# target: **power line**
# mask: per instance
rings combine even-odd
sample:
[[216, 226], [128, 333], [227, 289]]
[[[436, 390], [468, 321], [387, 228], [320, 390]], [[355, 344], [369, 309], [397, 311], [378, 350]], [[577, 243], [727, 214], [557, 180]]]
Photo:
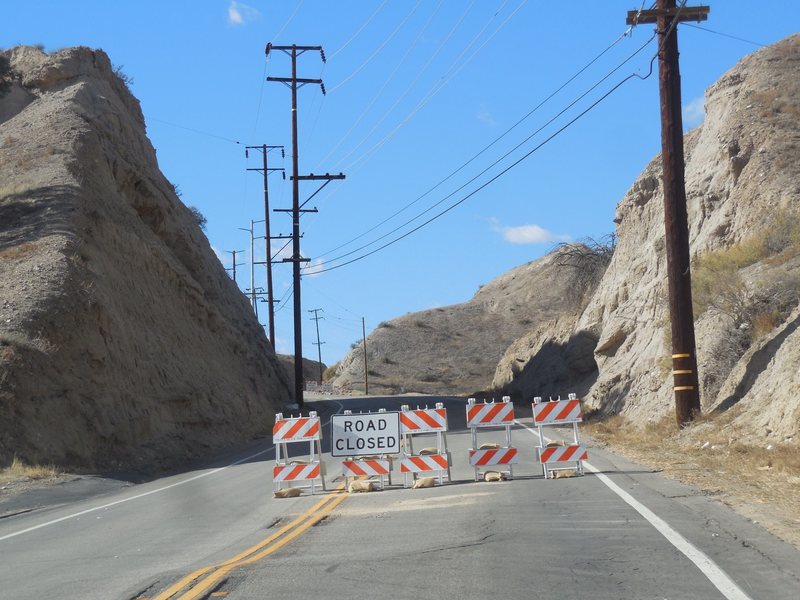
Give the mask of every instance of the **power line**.
[[381, 87], [366, 107], [359, 112], [359, 117], [349, 129], [331, 149], [325, 157], [319, 162], [323, 163], [328, 160], [361, 122], [366, 116], [372, 107], [392, 80], [411, 52], [417, 45], [422, 36], [430, 25], [434, 17], [438, 12], [443, 4], [444, 0], [439, 0], [435, 9], [431, 14], [427, 21], [414, 40], [407, 48], [401, 59], [387, 78]]
[[332, 253], [362, 238], [400, 214], [427, 196], [469, 165], [520, 125], [582, 74], [630, 33], [632, 27], [629, 28], [601, 52], [580, 69], [553, 92], [541, 101], [537, 105], [510, 127], [444, 178], [415, 199], [391, 215], [363, 233], [342, 244], [320, 255], [320, 258]]
[[332, 53], [328, 60], [331, 60], [349, 46], [350, 43], [355, 40], [358, 36], [362, 32], [384, 7], [388, 2], [388, 0], [384, 0], [382, 3], [362, 25], [341, 47]]
[[454, 71], [450, 72], [458, 61], [474, 42], [474, 38], [440, 80], [418, 104], [398, 125], [376, 144], [351, 163], [346, 170], [353, 170], [358, 163], [367, 161], [390, 140], [409, 122], [448, 84], [450, 80], [463, 70], [488, 43], [494, 38], [529, 0], [523, 0], [518, 6], [472, 54]]
[[474, 5], [476, 0], [472, 0], [460, 18], [438, 46], [437, 50], [433, 53], [425, 63], [418, 71], [416, 76], [401, 94], [396, 98], [394, 102], [384, 114], [372, 127], [356, 146], [355, 146], [346, 154], [339, 159], [335, 166], [337, 168], [345, 160], [358, 150], [370, 137], [374, 132], [386, 119], [410, 92], [431, 64], [440, 53], [455, 32], [464, 20]]
[[[303, 0], [300, 0], [297, 5], [293, 12], [281, 28], [273, 37], [272, 40], [277, 40], [278, 38], [285, 30], [293, 20], [299, 11], [303, 4]], [[269, 61], [269, 56], [267, 56], [265, 60]]]
[[550, 119], [514, 147], [459, 187], [420, 213], [393, 229], [368, 243], [348, 252], [328, 260], [329, 263], [344, 258], [367, 248], [392, 235], [423, 216], [448, 199], [452, 197], [492, 169], [546, 128], [598, 87], [646, 47], [654, 39], [655, 33], [650, 39], [608, 73], [600, 79], [588, 89]]
[[713, 30], [708, 28], [693, 24], [689, 23], [682, 23], [685, 25], [692, 28], [704, 31], [718, 35], [724, 37], [732, 39], [753, 45], [760, 47], [766, 47], [768, 45], [757, 42], [736, 36]]
[[333, 93], [363, 70], [388, 43], [393, 39], [419, 7], [422, 1], [423, 0], [418, 0], [411, 12], [407, 15], [395, 29], [373, 53], [358, 67], [347, 77], [340, 82], [329, 91]]
[[[637, 73], [633, 73], [624, 78], [584, 110], [552, 134], [510, 165], [468, 194], [413, 229], [377, 248], [365, 254], [346, 262], [307, 274], [314, 275], [340, 268], [368, 257], [414, 233], [450, 211], [485, 188], [517, 166], [559, 135], [592, 110], [612, 94], [624, 84], [634, 78], [647, 79], [652, 73], [652, 69], [644, 78]], [[651, 37], [647, 44], [653, 41]]]
[[[510, 0], [504, 0], [502, 5], [498, 8], [480, 30], [464, 48], [442, 77], [407, 116], [376, 144], [350, 164], [355, 165], [361, 161], [362, 165], [354, 170], [356, 174], [365, 166], [367, 161], [381, 148], [404, 126], [443, 88], [446, 83], [470, 62], [475, 56], [516, 14], [528, 0], [523, 0], [511, 14], [467, 60], [463, 65], [450, 75], [448, 75], [456, 65], [460, 59], [475, 43]], [[417, 76], [392, 105], [353, 149], [340, 159], [336, 167], [365, 143], [377, 128], [391, 113], [398, 104], [411, 90], [432, 61], [441, 51], [448, 40], [466, 16], [474, 3], [472, 2], [454, 27], [420, 71]], [[326, 200], [334, 196], [339, 190], [326, 196]], [[337, 148], [345, 140], [343, 139], [337, 144]], [[330, 151], [328, 157], [334, 152]]]
[[240, 144], [240, 141], [223, 136], [213, 133], [181, 125], [160, 119], [153, 117], [148, 117], [148, 120], [157, 122], [196, 133], [202, 135], [222, 140], [236, 144]]

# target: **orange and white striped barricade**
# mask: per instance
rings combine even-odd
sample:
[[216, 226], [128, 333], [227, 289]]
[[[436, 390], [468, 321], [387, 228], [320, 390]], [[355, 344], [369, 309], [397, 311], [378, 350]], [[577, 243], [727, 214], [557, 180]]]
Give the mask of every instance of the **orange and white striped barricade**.
[[[448, 427], [446, 410], [443, 403], [436, 403], [435, 408], [420, 408], [412, 409], [407, 405], [401, 406], [400, 419], [400, 430], [403, 441], [403, 449], [400, 461], [400, 468], [404, 478], [404, 487], [409, 487], [409, 474], [412, 481], [419, 473], [432, 472], [437, 473], [440, 486], [444, 483], [444, 473], [451, 482], [451, 456], [447, 446], [446, 434]], [[436, 453], [415, 454], [413, 443], [414, 435], [436, 434]]]
[[[543, 402], [541, 397], [535, 397], [532, 406], [534, 423], [537, 428], [540, 442], [537, 451], [539, 461], [543, 469], [543, 474], [545, 478], [551, 477], [554, 471], [565, 470], [575, 470], [580, 476], [584, 473], [582, 460], [588, 460], [588, 452], [579, 440], [578, 423], [582, 422], [583, 417], [581, 403], [575, 394], [569, 394], [568, 399]], [[550, 446], [546, 445], [543, 427], [572, 425], [573, 441], [564, 445]]]
[[[393, 466], [393, 458], [392, 453], [377, 453], [373, 455], [365, 455], [364, 448], [357, 446], [357, 448], [338, 448], [332, 449], [332, 456], [343, 456], [342, 467], [342, 473], [346, 483], [349, 484], [349, 477], [366, 477], [374, 483], [376, 476], [382, 490], [386, 484], [385, 477], [388, 481], [388, 485], [392, 485], [391, 473]], [[374, 413], [369, 411], [361, 412], [356, 415], [350, 410], [344, 410], [341, 415], [337, 415], [332, 418], [332, 445], [338, 444], [334, 421], [347, 416], [353, 416], [357, 419], [371, 419], [373, 423], [376, 418], [380, 419], [380, 415], [391, 416], [395, 418], [396, 412], [389, 413], [383, 408]], [[399, 419], [397, 425], [397, 445], [399, 448]], [[369, 431], [369, 421], [367, 421], [364, 430]], [[376, 449], [384, 446], [376, 445]]]
[[[285, 485], [293, 488], [293, 482], [309, 482], [310, 492], [314, 495], [316, 482], [319, 478], [322, 485], [322, 489], [326, 491], [325, 478], [325, 467], [322, 460], [321, 443], [322, 434], [320, 419], [315, 412], [311, 411], [307, 417], [302, 416], [285, 418], [281, 412], [276, 414], [273, 429], [273, 441], [275, 445], [276, 457], [273, 472], [273, 484], [276, 491]], [[309, 448], [308, 460], [300, 459], [290, 460], [289, 455], [289, 444], [308, 443]]]
[[[512, 446], [511, 429], [515, 417], [514, 406], [509, 396], [504, 396], [501, 402], [476, 402], [475, 398], [468, 399], [467, 409], [467, 426], [471, 429], [472, 441], [472, 447], [469, 451], [469, 462], [474, 468], [476, 482], [480, 477], [480, 469], [484, 467], [507, 467], [508, 478], [513, 478], [513, 465], [518, 462], [518, 456], [517, 449]], [[505, 428], [505, 445], [497, 448], [479, 448], [477, 436], [479, 429], [494, 428]]]
[[349, 478], [365, 477], [369, 479], [378, 477], [382, 490], [385, 486], [385, 477], [391, 477], [392, 462], [387, 458], [362, 457], [358, 457], [351, 460], [346, 460], [342, 462], [342, 472], [346, 485], [349, 485]]

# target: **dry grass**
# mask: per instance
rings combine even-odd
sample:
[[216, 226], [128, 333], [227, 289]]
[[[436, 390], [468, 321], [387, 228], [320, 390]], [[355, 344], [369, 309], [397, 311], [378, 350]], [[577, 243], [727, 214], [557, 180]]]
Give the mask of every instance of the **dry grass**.
[[[782, 298], [795, 299], [800, 281], [776, 270], [776, 268], [793, 260], [800, 254], [800, 219], [797, 211], [787, 207], [776, 209], [763, 230], [756, 235], [724, 249], [706, 252], [695, 259], [692, 266], [692, 288], [694, 315], [696, 319], [709, 310], [731, 318], [735, 327], [745, 323], [752, 326], [755, 339], [766, 335], [781, 323], [796, 303], [791, 301], [787, 302]], [[744, 268], [762, 262], [772, 269], [756, 282], [746, 282], [742, 274]]]
[[732, 410], [720, 415], [704, 415], [684, 430], [679, 430], [671, 417], [639, 427], [632, 425], [623, 417], [618, 415], [604, 419], [591, 418], [584, 427], [585, 433], [619, 453], [635, 461], [660, 470], [667, 476], [695, 486], [709, 494], [716, 495], [751, 518], [755, 518], [779, 537], [800, 547], [800, 452], [797, 445], [756, 445], [743, 443], [732, 424], [736, 411]]
[[770, 333], [785, 320], [782, 312], [775, 310], [770, 310], [766, 312], [755, 314], [752, 319], [752, 325], [753, 329], [752, 334], [754, 340], [761, 339]]
[[58, 476], [60, 472], [57, 468], [52, 465], [30, 465], [26, 464], [15, 456], [10, 466], [0, 471], [0, 483], [7, 483], [12, 481], [25, 480], [39, 480], [46, 479]]

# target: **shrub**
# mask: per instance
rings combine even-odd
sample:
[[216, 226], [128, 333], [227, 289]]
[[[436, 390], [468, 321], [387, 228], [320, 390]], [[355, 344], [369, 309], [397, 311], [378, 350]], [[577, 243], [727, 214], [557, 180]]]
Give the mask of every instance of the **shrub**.
[[206, 230], [207, 219], [197, 207], [193, 206], [188, 206], [189, 209], [195, 218], [199, 227], [204, 231]]
[[122, 81], [124, 85], [128, 88], [134, 84], [134, 79], [125, 73], [123, 71], [124, 65], [120, 65], [118, 66], [114, 66], [113, 69], [114, 74]]
[[615, 233], [610, 233], [598, 239], [588, 237], [576, 243], [568, 242], [558, 244], [555, 249], [558, 255], [558, 265], [577, 269], [580, 273], [580, 282], [586, 288], [592, 288], [597, 284], [604, 273], [610, 262], [616, 247], [617, 237]]
[[340, 361], [331, 366], [324, 370], [322, 375], [323, 381], [328, 381], [332, 380], [336, 376], [338, 369], [340, 365]]

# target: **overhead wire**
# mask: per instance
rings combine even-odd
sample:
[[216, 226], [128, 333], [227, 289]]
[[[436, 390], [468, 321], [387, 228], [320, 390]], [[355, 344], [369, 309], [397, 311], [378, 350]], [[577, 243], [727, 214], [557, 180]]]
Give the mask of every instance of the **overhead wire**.
[[683, 23], [692, 28], [715, 34], [724, 37], [732, 39], [753, 45], [760, 47], [766, 47], [767, 45], [762, 43], [750, 40], [736, 36], [717, 31], [691, 23]]
[[226, 141], [238, 145], [242, 142], [231, 138], [206, 131], [178, 124], [154, 117], [148, 117], [148, 121], [153, 121], [168, 125], [177, 128], [193, 132], [197, 134]]
[[[629, 81], [635, 78], [646, 80], [652, 75], [654, 63], [669, 36], [678, 24], [678, 19], [682, 10], [685, 6], [687, 0], [683, 0], [649, 64], [649, 69], [647, 74], [643, 76], [636, 72], [632, 73], [620, 81], [591, 104], [548, 137], [498, 173], [469, 193], [432, 217], [414, 228], [381, 246], [369, 252], [345, 262], [307, 274], [315, 275], [340, 268], [366, 258], [398, 242], [416, 232], [435, 220], [443, 216], [479, 192], [487, 187], [531, 156], [582, 118]], [[648, 41], [622, 63], [624, 64], [650, 43], [655, 38], [656, 32]], [[612, 71], [618, 70], [619, 66]]]
[[320, 257], [326, 256], [362, 238], [402, 213], [437, 189], [473, 162], [509, 134], [575, 80], [622, 40], [629, 35], [631, 28], [630, 27], [596, 56], [586, 64], [560, 86], [541, 101], [532, 109], [501, 134], [437, 183], [415, 199], [407, 204], [391, 215], [361, 234], [342, 244], [323, 253]]
[[421, 4], [423, 0], [417, 0], [417, 2], [413, 8], [393, 31], [375, 51], [358, 67], [349, 75], [328, 91], [328, 93], [333, 93], [340, 88], [357, 75], [390, 43], [406, 23], [417, 10]]
[[292, 13], [284, 24], [276, 34], [271, 38], [276, 41], [280, 36], [286, 29], [293, 20], [299, 11], [303, 4], [304, 0], [300, 0]]
[[[623, 85], [634, 78], [645, 79], [651, 77], [653, 61], [651, 60], [649, 73], [645, 76], [633, 73], [624, 78], [597, 99], [586, 108], [545, 139], [501, 171], [458, 200], [427, 220], [408, 231], [377, 248], [343, 263], [331, 266], [308, 274], [318, 274], [334, 270], [364, 259], [398, 242], [423, 228], [430, 223], [446, 214], [491, 184], [510, 171], [558, 136], [591, 111]], [[653, 35], [636, 53], [650, 43], [656, 35]]]
[[[390, 140], [407, 124], [448, 84], [450, 80], [463, 70], [488, 43], [494, 38], [529, 0], [522, 0], [518, 6], [472, 54], [454, 71], [450, 72], [455, 65], [455, 62], [446, 73], [423, 98], [406, 117], [378, 142], [356, 159], [344, 167], [344, 170], [352, 171], [358, 163], [367, 161]], [[468, 45], [467, 49], [472, 45], [473, 41]], [[456, 60], [456, 63], [463, 54]]]
[[377, 15], [385, 6], [388, 2], [388, 0], [384, 0], [379, 6], [368, 18], [354, 34], [339, 48], [329, 56], [328, 60], [331, 60], [340, 53], [352, 43]]
[[[436, 59], [457, 29], [462, 23], [475, 4], [476, 0], [472, 0], [457, 22], [439, 44], [436, 51], [431, 55], [421, 68], [417, 71], [417, 75], [401, 94], [400, 93], [391, 106], [385, 111], [383, 116], [378, 120], [361, 140], [346, 154], [340, 157], [334, 168], [338, 168], [341, 164], [361, 147], [365, 144], [379, 126], [383, 123], [399, 104], [411, 91], [426, 71], [432, 62]], [[504, 5], [509, 1], [504, 0]]]
[[389, 75], [385, 80], [379, 90], [374, 94], [372, 99], [365, 108], [359, 111], [359, 117], [341, 138], [319, 162], [322, 164], [326, 162], [349, 136], [352, 132], [364, 119], [390, 82], [391, 82], [399, 69], [405, 62], [412, 51], [418, 44], [423, 35], [430, 25], [434, 17], [441, 8], [444, 0], [439, 0], [438, 4], [412, 43], [407, 48], [400, 60]]
[[651, 42], [654, 36], [651, 38], [608, 73], [601, 78], [565, 107], [515, 146], [456, 189], [410, 219], [374, 240], [355, 249], [326, 261], [328, 263], [339, 260], [365, 249], [396, 233], [403, 228], [417, 220], [474, 182], [512, 154], [554, 122], [593, 91], [631, 60]]
[[[320, 81], [324, 79], [324, 74], [328, 63], [354, 41], [358, 36], [378, 14], [389, 1], [385, 0], [342, 46], [332, 53], [323, 64], [319, 77]], [[325, 102], [326, 94], [323, 94], [320, 100], [319, 105], [308, 136], [304, 141], [310, 144], [313, 139], [314, 133]]]

